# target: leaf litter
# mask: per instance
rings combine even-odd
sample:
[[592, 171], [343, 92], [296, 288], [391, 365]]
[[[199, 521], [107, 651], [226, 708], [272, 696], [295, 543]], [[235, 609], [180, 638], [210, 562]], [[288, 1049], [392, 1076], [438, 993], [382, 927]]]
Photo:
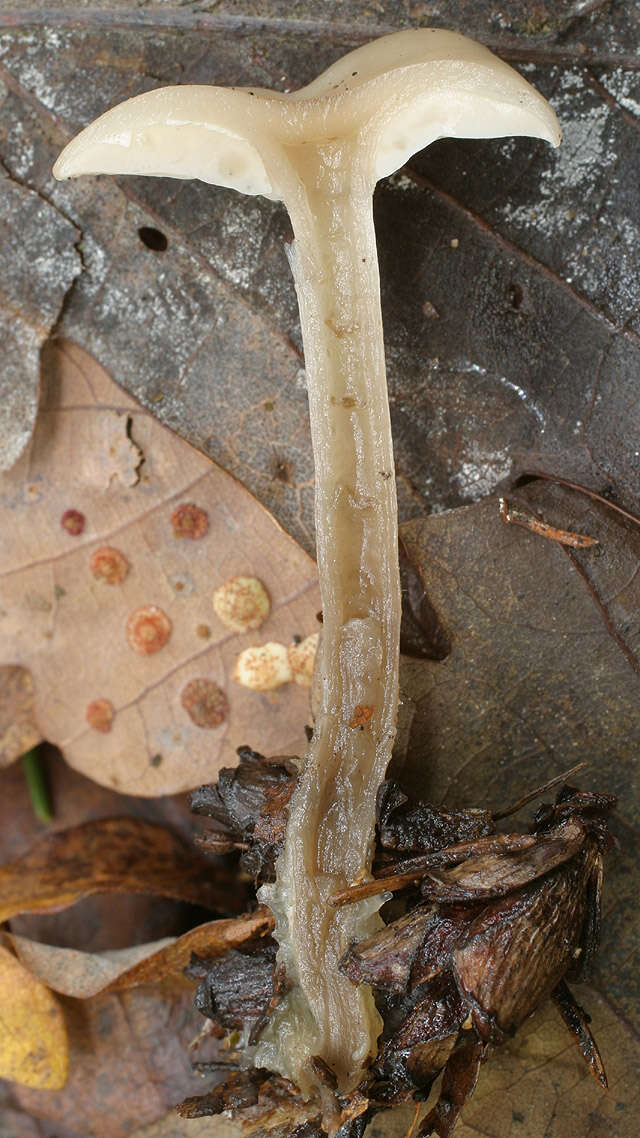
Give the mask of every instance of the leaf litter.
[[[575, 1135], [576, 1117], [589, 1116], [593, 1135], [608, 1135], [613, 1131], [626, 1132], [628, 1117], [621, 1108], [625, 1106], [623, 1090], [603, 1103], [595, 1085], [583, 1080], [576, 1083], [574, 1063], [564, 1055], [563, 1046], [547, 1015], [537, 1015], [512, 1044], [497, 1053], [468, 1109], [469, 1125], [461, 1124], [459, 1130], [461, 1137], [482, 1132], [501, 1135], [518, 1131], [535, 1135], [541, 1133]], [[508, 710], [514, 721], [524, 707], [534, 715], [539, 737], [529, 741], [524, 753], [537, 770], [552, 764], [553, 755], [559, 751], [568, 737], [562, 730], [554, 731], [550, 742], [542, 734], [544, 722], [544, 697], [550, 692], [552, 696], [552, 709], [556, 714], [559, 705], [574, 698], [574, 685], [556, 670], [541, 678], [543, 667], [533, 672], [533, 683], [520, 685], [517, 689], [520, 699], [510, 700]], [[452, 801], [479, 800], [478, 789], [488, 784], [495, 799], [496, 782], [504, 779], [508, 746], [504, 738], [504, 718], [500, 713], [504, 700], [498, 699], [498, 715], [492, 732], [488, 733], [481, 748], [471, 747], [474, 761], [463, 767], [460, 777], [455, 779], [445, 773], [444, 764], [434, 774], [435, 794], [438, 798], [447, 790]], [[631, 647], [634, 634], [633, 565], [622, 556], [612, 563], [607, 557], [597, 562], [579, 563], [586, 574], [582, 578], [586, 591], [596, 569], [597, 597], [592, 597], [597, 608], [600, 597], [611, 619], [605, 636], [615, 630]], [[603, 1001], [596, 1001], [596, 1027], [602, 1043], [602, 1024], [606, 1023], [613, 1034], [606, 1047], [611, 1075], [611, 1052], [616, 1056], [613, 1084], [618, 1089], [632, 1084], [630, 1074], [633, 1055], [630, 1044], [621, 1045], [621, 1022]], [[606, 703], [601, 702], [603, 691], [601, 676], [597, 675], [594, 713], [589, 722], [594, 756], [600, 741], [606, 744], [609, 725], [616, 721]], [[458, 651], [460, 642], [466, 639], [472, 649], [471, 671], [475, 678], [480, 652], [475, 658], [473, 642], [477, 631], [476, 623], [468, 631], [465, 626], [462, 598], [458, 598], [451, 622], [454, 652]], [[615, 745], [609, 745], [609, 763], [614, 779], [624, 789], [627, 785], [627, 771], [616, 769]], [[479, 713], [490, 718], [495, 708], [495, 700], [489, 690], [481, 694]], [[522, 660], [523, 669], [536, 654], [536, 646], [523, 643]], [[567, 524], [571, 513], [564, 501], [555, 522], [559, 525]], [[411, 772], [418, 781], [417, 768], [432, 741], [429, 736]], [[498, 607], [497, 612], [489, 605], [487, 610], [497, 622], [505, 618], [505, 609]], [[441, 707], [443, 722], [455, 700], [455, 695]], [[581, 734], [579, 748], [589, 747], [589, 730]], [[589, 640], [589, 651], [597, 658], [597, 637]], [[628, 722], [632, 733], [636, 723], [630, 703]], [[521, 1083], [527, 1106], [515, 1102], [515, 1096], [521, 1094]], [[543, 216], [538, 224], [527, 219], [527, 231], [545, 223]], [[456, 566], [451, 557], [439, 560], [443, 573], [445, 564]], [[492, 745], [498, 746], [498, 763], [492, 764]], [[446, 621], [448, 613], [447, 606], [437, 606], [441, 616]], [[420, 724], [416, 724], [412, 745], [420, 738]], [[571, 518], [571, 525], [587, 524], [578, 516]], [[482, 545], [478, 563], [487, 558], [486, 547]], [[487, 572], [496, 570], [496, 564], [488, 558]], [[541, 602], [535, 609], [537, 615], [547, 612]], [[570, 728], [572, 716], [565, 711], [565, 725]], [[426, 566], [429, 545], [423, 561], [418, 561], [422, 571]], [[578, 592], [574, 589], [568, 590], [571, 604]], [[577, 584], [570, 573], [563, 583]], [[70, 112], [74, 114], [75, 105], [67, 96]], [[496, 587], [505, 585], [496, 572]], [[178, 1123], [173, 1121], [171, 1133], [178, 1133]], [[504, 685], [497, 685], [498, 694], [504, 696]], [[443, 737], [436, 732], [437, 750]], [[487, 453], [496, 454], [500, 448], [489, 448]], [[617, 735], [617, 740], [625, 747], [624, 737]], [[477, 513], [481, 529], [483, 533], [483, 518]], [[605, 624], [605, 616], [600, 605], [600, 618]], [[624, 687], [625, 681], [619, 673], [620, 688]], [[432, 703], [431, 710], [437, 714], [439, 708]], [[454, 527], [459, 520], [452, 516], [451, 521]], [[551, 577], [557, 568], [556, 563], [550, 570]], [[589, 612], [586, 604], [583, 609], [583, 617]], [[405, 1134], [410, 1118], [400, 1133]], [[438, 307], [446, 308], [438, 297]], [[617, 470], [616, 465], [609, 462], [611, 469]], [[598, 707], [602, 714], [598, 725]], [[632, 989], [626, 996], [633, 999]], [[410, 540], [415, 537], [415, 529], [410, 535]], [[583, 694], [588, 695], [588, 682]], [[623, 765], [628, 757], [625, 749]], [[437, 527], [434, 533], [437, 548]], [[483, 27], [486, 15], [482, 12]], [[442, 592], [434, 591], [441, 598]]]

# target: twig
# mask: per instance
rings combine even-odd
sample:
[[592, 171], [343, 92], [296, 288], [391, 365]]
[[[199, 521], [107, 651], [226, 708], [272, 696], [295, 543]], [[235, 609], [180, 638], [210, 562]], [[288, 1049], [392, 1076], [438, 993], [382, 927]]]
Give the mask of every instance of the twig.
[[413, 1138], [420, 1118], [420, 1114], [423, 1106], [422, 1102], [417, 1102], [415, 1105], [414, 1114], [411, 1122], [409, 1128], [406, 1133], [405, 1138]]
[[505, 498], [499, 498], [500, 516], [505, 524], [515, 524], [541, 536], [565, 545], [580, 549], [584, 549], [599, 544], [598, 540], [590, 536], [563, 530], [542, 521], [535, 517], [524, 512], [516, 507], [510, 506]]
[[576, 491], [583, 494], [613, 510], [636, 525], [640, 526], [640, 516], [637, 515], [613, 502], [597, 492], [587, 488], [580, 484], [558, 476], [538, 471], [525, 471], [518, 480], [518, 485], [522, 485], [523, 480], [543, 479]]
[[[397, 864], [392, 872], [385, 870], [372, 880], [352, 884], [329, 898], [329, 903], [336, 908], [388, 891], [393, 892], [398, 891], [420, 880], [431, 869], [458, 864], [478, 851], [479, 842], [460, 842], [450, 846]], [[494, 822], [515, 813], [532, 800], [568, 779], [584, 767], [587, 763], [581, 762], [528, 793], [508, 808], [492, 815]], [[531, 835], [497, 835], [488, 835], [481, 841], [483, 854], [514, 852], [527, 847], [533, 842]]]
[[493, 821], [497, 821], [510, 816], [516, 813], [524, 806], [534, 799], [540, 796], [557, 785], [564, 782], [586, 766], [586, 762], [581, 762], [562, 774], [556, 776], [543, 785], [528, 793], [507, 809], [492, 814]]

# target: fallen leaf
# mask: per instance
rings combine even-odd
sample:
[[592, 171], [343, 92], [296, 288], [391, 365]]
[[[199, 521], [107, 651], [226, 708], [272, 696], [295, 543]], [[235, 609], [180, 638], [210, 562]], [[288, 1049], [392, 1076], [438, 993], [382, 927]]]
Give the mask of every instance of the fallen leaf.
[[640, 850], [637, 839], [639, 803], [636, 786], [640, 730], [640, 527], [574, 491], [538, 480], [516, 491], [521, 506], [561, 527], [595, 535], [601, 544], [590, 550], [569, 550], [540, 536], [502, 524], [497, 498], [402, 527], [403, 544], [450, 643], [442, 660], [403, 660], [402, 683], [405, 711], [413, 713], [405, 733], [406, 761], [402, 777], [410, 791], [453, 809], [468, 806], [502, 809], [580, 760], [588, 766], [571, 780], [586, 788], [619, 795], [612, 830], [620, 847], [607, 857], [603, 895], [602, 945], [594, 978], [622, 1021], [640, 1028], [639, 917], [635, 903], [640, 881]]
[[69, 1076], [62, 1091], [34, 1091], [18, 1086], [14, 1096], [26, 1114], [68, 1127], [82, 1138], [125, 1138], [138, 1128], [165, 1116], [183, 1095], [196, 1093], [201, 1087], [201, 1078], [191, 1067], [189, 1045], [200, 1029], [200, 1018], [192, 1007], [192, 987], [184, 981], [138, 989], [120, 994], [103, 994], [86, 1001], [62, 999], [69, 1038]]
[[513, 1041], [503, 1048], [493, 1049], [489, 1060], [482, 1068], [476, 1091], [467, 1106], [455, 1138], [477, 1138], [478, 1133], [493, 1138], [504, 1138], [508, 1135], [535, 1138], [544, 1135], [550, 1138], [576, 1138], [583, 1135], [594, 1138], [634, 1138], [637, 1133], [638, 1083], [637, 1072], [637, 1051], [633, 1033], [599, 994], [592, 989], [580, 985], [575, 994], [592, 1016], [591, 1027], [604, 1057], [609, 1081], [609, 1091], [603, 1091], [586, 1067], [575, 1042], [567, 1032], [556, 1009], [549, 1003], [520, 1029]]
[[80, 235], [73, 224], [36, 192], [18, 184], [9, 177], [4, 166], [0, 164], [0, 263], [3, 267], [0, 312], [0, 340], [3, 346], [2, 376], [0, 382], [0, 470], [10, 467], [25, 449], [33, 429], [37, 412], [40, 374], [40, 353], [44, 343], [53, 330], [63, 307], [65, 296], [82, 269], [81, 259], [76, 247]]
[[[286, 4], [269, 3], [278, 25], [264, 25], [265, 4], [244, 2], [242, 31], [233, 24], [233, 4], [216, 5], [220, 21], [212, 63], [202, 55], [202, 32], [194, 14], [180, 13], [180, 25], [128, 26], [88, 10], [81, 35], [60, 23], [55, 31], [61, 49], [51, 52], [46, 28], [5, 28], [2, 61], [16, 89], [1, 109], [8, 166], [47, 191], [52, 161], [63, 142], [109, 106], [153, 85], [206, 82], [296, 88], [315, 77], [321, 67], [386, 27], [435, 23], [477, 37], [517, 65], [527, 64], [527, 78], [551, 100], [559, 115], [565, 138], [557, 151], [531, 139], [440, 139], [377, 189], [375, 207], [400, 500], [404, 517], [476, 501], [534, 463], [601, 488], [610, 480], [631, 506], [638, 490], [636, 377], [639, 369], [637, 235], [640, 224], [637, 62], [638, 5], [528, 1], [489, 9], [478, 0], [423, 2], [340, 3], [340, 21], [317, 19], [317, 5], [299, 0], [294, 21]], [[237, 475], [310, 551], [313, 547], [312, 477], [297, 303], [284, 248], [292, 233], [280, 204], [191, 181], [177, 189], [171, 179], [129, 178], [55, 188], [56, 201], [87, 236], [86, 269], [65, 312], [64, 332], [92, 353], [156, 415]], [[166, 240], [163, 253], [148, 249], [138, 232], [151, 226]], [[259, 19], [260, 48], [247, 50], [252, 15]], [[34, 149], [28, 158], [18, 123]]]
[[[46, 391], [29, 455], [0, 479], [0, 550], [3, 605], [1, 649], [5, 662], [29, 669], [34, 682], [34, 717], [43, 736], [59, 745], [70, 764], [104, 784], [138, 796], [171, 793], [213, 780], [220, 766], [234, 761], [238, 745], [257, 743], [263, 749], [295, 753], [306, 745], [302, 729], [308, 716], [307, 695], [292, 683], [278, 692], [255, 694], [231, 681], [236, 657], [256, 636], [231, 633], [213, 611], [215, 587], [237, 574], [258, 575], [271, 597], [271, 612], [264, 626], [264, 639], [290, 640], [316, 631], [319, 602], [314, 564], [235, 480], [153, 420], [83, 351], [67, 343], [48, 354]], [[208, 517], [208, 530], [176, 537], [174, 517], [179, 503], [193, 504]], [[203, 694], [197, 707], [181, 696], [195, 683]], [[213, 718], [205, 712], [215, 703], [223, 711]]]
[[30, 673], [23, 667], [0, 667], [0, 768], [9, 764], [35, 746], [41, 741], [42, 736], [33, 719], [33, 682]]
[[497, 499], [405, 525], [401, 538], [450, 643], [442, 660], [404, 661], [403, 689], [414, 706], [406, 774], [432, 801], [495, 807], [519, 799], [525, 782], [534, 786], [581, 760], [593, 765], [586, 773], [587, 786], [621, 795], [621, 811], [635, 819], [638, 807], [629, 789], [640, 740], [640, 528], [574, 491], [538, 482], [518, 490], [518, 502], [557, 524], [596, 536], [601, 544], [588, 551], [570, 550], [501, 521]]
[[243, 1130], [229, 1120], [223, 1117], [214, 1118], [186, 1119], [180, 1118], [173, 1112], [151, 1124], [135, 1131], [129, 1138], [241, 1138]]
[[215, 958], [255, 937], [268, 935], [273, 929], [273, 918], [268, 910], [261, 908], [251, 916], [213, 921], [197, 927], [178, 938], [166, 938], [155, 943], [103, 953], [87, 953], [40, 943], [21, 936], [11, 935], [11, 942], [20, 960], [40, 981], [61, 994], [85, 999], [107, 990], [123, 990], [181, 975], [190, 960], [191, 952], [206, 958]]
[[27, 970], [7, 948], [0, 946], [0, 1077], [34, 1088], [57, 1090], [65, 1085], [68, 1068], [68, 1044], [64, 1018], [58, 1002], [46, 987]]
[[[587, 1138], [635, 1138], [637, 1131], [637, 1108], [638, 1092], [636, 1047], [633, 1034], [596, 991], [584, 987], [576, 990], [578, 997], [593, 1014], [592, 1028], [608, 1060], [609, 1091], [603, 1091], [589, 1073], [576, 1044], [567, 1033], [555, 1007], [548, 1003], [523, 1025], [512, 1040], [493, 1050], [481, 1069], [476, 1090], [466, 1106], [454, 1132], [455, 1138]], [[414, 1109], [403, 1109], [376, 1116], [367, 1132], [367, 1138], [407, 1138]], [[420, 1117], [424, 1116], [429, 1108], [423, 1106]]]
[[54, 912], [66, 908], [82, 898], [101, 892], [146, 893], [177, 898], [215, 910], [241, 912], [247, 901], [246, 892], [235, 871], [216, 866], [189, 850], [181, 840], [164, 828], [142, 820], [127, 817], [88, 822], [71, 830], [46, 837], [27, 854], [0, 868], [0, 923], [19, 913]]

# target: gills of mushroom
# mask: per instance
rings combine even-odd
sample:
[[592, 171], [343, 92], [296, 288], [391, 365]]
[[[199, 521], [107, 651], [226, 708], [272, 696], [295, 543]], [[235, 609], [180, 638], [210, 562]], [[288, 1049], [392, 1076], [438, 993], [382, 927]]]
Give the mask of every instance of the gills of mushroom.
[[377, 787], [384, 777], [394, 738], [397, 705], [400, 603], [394, 470], [386, 383], [372, 199], [376, 180], [396, 170], [416, 151], [443, 136], [475, 138], [522, 134], [559, 143], [558, 121], [548, 104], [522, 77], [480, 45], [456, 33], [421, 28], [384, 37], [348, 54], [302, 90], [286, 95], [265, 90], [192, 86], [159, 89], [136, 97], [104, 114], [68, 145], [53, 169], [58, 179], [90, 173], [127, 173], [193, 178], [284, 201], [296, 236], [291, 260], [299, 301], [305, 354], [316, 477], [317, 556], [323, 607], [320, 708], [313, 738], [291, 806], [284, 850], [277, 865], [277, 881], [264, 894], [277, 919], [277, 936], [290, 987], [258, 1043], [255, 1064], [280, 1071], [311, 1095], [316, 1087], [311, 1058], [319, 1055], [334, 1072], [341, 1092], [356, 1086], [376, 1045], [381, 1023], [369, 987], [356, 987], [338, 971], [338, 962], [351, 941], [371, 933], [380, 919], [369, 901], [336, 910], [328, 903], [331, 895], [370, 873]]

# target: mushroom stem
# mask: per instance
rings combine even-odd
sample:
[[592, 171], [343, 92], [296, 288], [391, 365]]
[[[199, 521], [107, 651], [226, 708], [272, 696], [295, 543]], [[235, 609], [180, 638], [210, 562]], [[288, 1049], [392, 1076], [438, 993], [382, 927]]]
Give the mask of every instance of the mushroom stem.
[[309, 1059], [320, 1054], [335, 1072], [341, 1090], [355, 1085], [381, 1027], [370, 989], [355, 986], [338, 971], [338, 962], [352, 939], [377, 926], [365, 920], [379, 905], [336, 911], [328, 898], [369, 873], [375, 832], [376, 793], [390, 759], [396, 721], [400, 601], [397, 543], [397, 512], [372, 203], [373, 186], [354, 160], [355, 141], [343, 140], [320, 147], [308, 147], [293, 158], [300, 188], [293, 201], [285, 197], [296, 237], [292, 260], [302, 322], [316, 479], [316, 542], [323, 611], [320, 711], [300, 782], [291, 804], [285, 849], [277, 865], [277, 884], [262, 891], [275, 915], [287, 973], [296, 986], [277, 1011], [259, 1046], [256, 1063], [279, 1069], [307, 1092], [311, 1089]]

